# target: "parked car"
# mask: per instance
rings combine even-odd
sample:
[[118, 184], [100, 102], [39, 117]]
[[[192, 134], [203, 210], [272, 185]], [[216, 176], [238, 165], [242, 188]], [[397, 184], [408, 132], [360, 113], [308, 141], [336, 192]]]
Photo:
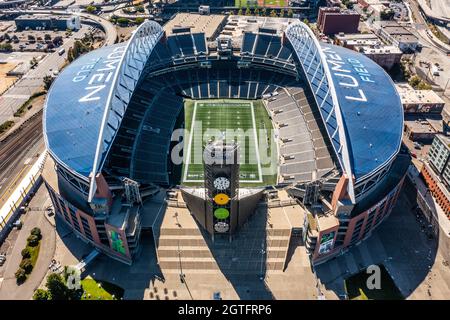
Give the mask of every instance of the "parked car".
[[17, 228], [19, 230], [21, 229], [23, 224], [21, 220], [20, 219], [16, 220], [13, 224], [13, 227]]
[[1, 255], [0, 253], [0, 266], [3, 266], [4, 262], [5, 264], [6, 258], [6, 254], [2, 253]]

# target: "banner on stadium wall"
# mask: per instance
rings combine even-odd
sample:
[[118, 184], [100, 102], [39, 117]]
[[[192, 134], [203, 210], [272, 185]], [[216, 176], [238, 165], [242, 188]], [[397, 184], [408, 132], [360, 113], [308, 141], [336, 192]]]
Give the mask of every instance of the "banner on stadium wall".
[[333, 231], [331, 232], [326, 234], [322, 234], [320, 241], [319, 254], [324, 254], [329, 252], [333, 249], [334, 243], [335, 231]]

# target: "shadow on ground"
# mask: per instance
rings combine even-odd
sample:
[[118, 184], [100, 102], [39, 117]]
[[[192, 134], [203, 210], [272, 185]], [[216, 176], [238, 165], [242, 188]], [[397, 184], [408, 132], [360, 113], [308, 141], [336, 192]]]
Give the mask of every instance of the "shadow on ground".
[[266, 284], [264, 280], [266, 273], [267, 244], [266, 243], [266, 230], [267, 216], [266, 209], [259, 208], [257, 212], [235, 233], [231, 242], [229, 241], [229, 237], [217, 237], [212, 241], [211, 236], [205, 232], [203, 235], [208, 246], [222, 273], [232, 285], [240, 299], [251, 300], [262, 300], [273, 299], [273, 296]]
[[342, 255], [320, 265], [315, 268], [317, 276], [327, 289], [333, 290], [341, 298], [345, 298], [344, 279], [365, 269], [370, 265], [377, 264], [384, 265], [402, 294], [406, 298], [424, 281], [436, 257], [438, 247], [436, 237], [431, 237], [429, 225], [424, 216], [417, 211], [417, 206], [415, 189], [405, 181], [405, 185], [391, 214], [373, 233], [369, 238]]
[[[163, 277], [157, 264], [153, 236], [150, 232], [143, 232], [141, 236], [141, 241], [140, 252], [136, 255], [136, 259], [131, 266], [125, 264], [117, 261], [103, 254], [101, 254], [92, 262], [86, 268], [82, 275], [82, 279], [88, 275], [97, 280], [109, 282], [119, 286], [125, 290], [124, 299], [138, 299], [140, 300], [144, 298], [144, 292], [155, 279], [162, 279]], [[94, 247], [86, 244], [82, 240], [77, 238], [71, 230], [66, 227], [62, 221], [57, 221], [56, 226], [59, 235], [64, 243], [71, 252], [78, 260], [82, 260], [92, 251]]]
[[114, 260], [104, 255], [99, 256], [93, 264], [83, 273], [82, 277], [89, 275], [98, 280], [108, 281], [121, 287], [125, 290], [124, 299], [130, 300], [140, 300], [144, 299], [144, 292], [157, 279], [161, 280], [163, 277], [157, 264], [153, 237], [150, 232], [141, 235], [141, 241], [140, 250], [131, 266], [125, 264]]

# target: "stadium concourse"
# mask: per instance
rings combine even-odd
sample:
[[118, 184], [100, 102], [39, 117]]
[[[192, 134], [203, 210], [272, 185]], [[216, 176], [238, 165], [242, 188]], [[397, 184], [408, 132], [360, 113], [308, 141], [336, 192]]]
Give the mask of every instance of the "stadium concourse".
[[[289, 244], [299, 235], [313, 264], [318, 264], [338, 255], [370, 236], [372, 230], [385, 220], [395, 204], [402, 185], [409, 159], [401, 149], [403, 115], [400, 99], [389, 76], [374, 62], [359, 53], [318, 41], [308, 27], [297, 19], [236, 16], [193, 16], [188, 20], [182, 13], [164, 27], [148, 20], [136, 29], [130, 40], [87, 53], [65, 68], [52, 85], [44, 109], [44, 135], [49, 154], [42, 174], [60, 222], [67, 224], [80, 237], [114, 259], [130, 264], [139, 252], [142, 231], [149, 230], [156, 247], [155, 254], [161, 267], [178, 268], [177, 250], [183, 250], [184, 271], [217, 267], [217, 257], [210, 253], [213, 247], [189, 214], [188, 197], [205, 194], [201, 164], [190, 165], [191, 139], [203, 144], [213, 137], [205, 133], [207, 129], [248, 131], [250, 141], [266, 141], [266, 148], [255, 143], [243, 151], [257, 161], [248, 166], [242, 165], [239, 197], [245, 198], [262, 192], [255, 215], [235, 237], [235, 246], [248, 246], [247, 259], [260, 259], [260, 239], [265, 243], [267, 270], [284, 270]], [[171, 230], [173, 216], [181, 226], [186, 222], [189, 227]], [[191, 125], [200, 119], [204, 128], [197, 130]], [[181, 155], [182, 161], [175, 161], [174, 154]], [[269, 164], [261, 160], [269, 154]], [[249, 260], [248, 266], [260, 264]], [[197, 21], [194, 28], [189, 21]]]

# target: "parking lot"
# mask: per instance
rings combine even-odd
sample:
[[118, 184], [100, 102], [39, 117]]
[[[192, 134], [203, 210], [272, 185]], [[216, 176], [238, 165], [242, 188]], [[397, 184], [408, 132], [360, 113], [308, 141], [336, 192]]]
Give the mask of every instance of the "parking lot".
[[[54, 49], [69, 38], [73, 37], [75, 32], [71, 32], [58, 30], [29, 30], [17, 31], [15, 27], [13, 28], [9, 28], [7, 32], [3, 33], [0, 33], [0, 43], [11, 43], [13, 51], [35, 51], [46, 52]], [[82, 26], [80, 35], [81, 34], [88, 31], [88, 27]]]
[[388, 7], [394, 11], [394, 19], [398, 21], [409, 21], [408, 10], [406, 6], [403, 2], [391, 2]]

